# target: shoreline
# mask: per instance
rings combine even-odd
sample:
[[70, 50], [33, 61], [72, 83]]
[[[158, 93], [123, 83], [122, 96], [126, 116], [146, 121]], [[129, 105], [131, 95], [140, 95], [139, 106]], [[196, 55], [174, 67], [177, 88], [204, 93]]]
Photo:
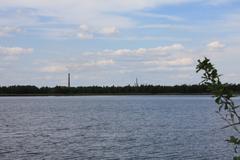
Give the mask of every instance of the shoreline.
[[147, 93], [134, 93], [128, 94], [118, 93], [114, 94], [110, 93], [112, 94], [0, 94], [0, 97], [38, 97], [36, 96], [46, 97], [50, 96], [59, 97], [66, 96], [64, 97], [73, 96], [105, 96], [165, 96], [163, 95], [170, 96], [178, 95], [187, 96], [206, 96], [211, 95], [213, 94], [205, 93], [159, 93], [155, 94]]

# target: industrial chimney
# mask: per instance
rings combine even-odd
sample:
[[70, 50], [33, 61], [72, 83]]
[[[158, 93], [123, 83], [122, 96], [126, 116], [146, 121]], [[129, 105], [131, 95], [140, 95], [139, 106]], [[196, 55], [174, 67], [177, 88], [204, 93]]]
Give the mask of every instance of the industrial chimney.
[[70, 77], [70, 73], [68, 73], [68, 85], [69, 89], [71, 86], [71, 82], [69, 81], [71, 81]]

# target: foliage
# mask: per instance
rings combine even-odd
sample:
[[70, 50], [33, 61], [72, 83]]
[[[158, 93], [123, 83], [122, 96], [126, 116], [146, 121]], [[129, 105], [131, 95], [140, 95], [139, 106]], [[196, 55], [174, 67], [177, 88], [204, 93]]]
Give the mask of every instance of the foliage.
[[[202, 84], [204, 84], [208, 86], [209, 90], [213, 93], [215, 100], [215, 101], [219, 108], [217, 112], [221, 117], [224, 120], [228, 123], [228, 125], [222, 128], [226, 128], [231, 127], [238, 133], [240, 133], [240, 131], [238, 127], [240, 126], [240, 116], [238, 112], [238, 110], [240, 106], [235, 104], [232, 98], [234, 97], [233, 95], [233, 91], [230, 89], [228, 84], [223, 84], [220, 79], [221, 75], [219, 75], [217, 70], [207, 57], [205, 57], [205, 59], [201, 61], [202, 60], [198, 60], [198, 64], [196, 68], [198, 72], [203, 70], [203, 74], [202, 79], [203, 79]], [[239, 152], [238, 151], [238, 147], [240, 144], [240, 139], [236, 137], [232, 136], [227, 140], [230, 144], [233, 144], [234, 146], [235, 153]], [[240, 160], [240, 156], [236, 156], [235, 158], [234, 156], [234, 160]]]
[[[85, 95], [90, 94], [88, 95], [101, 94], [114, 94], [118, 95], [119, 94], [123, 95], [134, 94], [209, 94], [209, 92], [206, 85], [202, 84], [203, 85], [181, 85], [169, 86], [151, 85], [129, 86], [131, 85], [123, 86], [89, 86], [69, 87], [71, 88], [63, 86], [49, 87], [39, 87], [41, 88], [34, 86], [10, 86], [8, 87], [0, 86], [0, 95], [28, 95], [26, 94], [33, 95]], [[240, 84], [229, 84], [228, 86], [233, 89], [235, 93], [240, 93]]]
[[[23, 94], [69, 94], [73, 95], [90, 94], [163, 94], [174, 93], [185, 94], [190, 93], [188, 94], [201, 93], [206, 93], [207, 91], [207, 87], [203, 85], [188, 85], [166, 86], [162, 86], [156, 85], [158, 86], [148, 85], [133, 86], [127, 85], [129, 86], [90, 86], [70, 87], [70, 88], [62, 86], [50, 87], [43, 87], [39, 88], [35, 86], [18, 86], [0, 87], [0, 94], [4, 95], [5, 94], [16, 94], [14, 95]], [[239, 93], [240, 91], [240, 84], [239, 86]]]

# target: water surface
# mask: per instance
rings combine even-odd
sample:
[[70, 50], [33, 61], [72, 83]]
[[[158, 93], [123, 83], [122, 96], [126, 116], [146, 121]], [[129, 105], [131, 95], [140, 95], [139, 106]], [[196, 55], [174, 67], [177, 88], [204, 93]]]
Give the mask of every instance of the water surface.
[[233, 153], [232, 147], [227, 144], [224, 140], [229, 135], [226, 130], [219, 129], [224, 125], [222, 121], [215, 112], [216, 108], [212, 98], [207, 96], [84, 96], [80, 97], [0, 97], [0, 160], [7, 160], [17, 159], [22, 160], [39, 159], [50, 160], [55, 159], [59, 160], [74, 159], [151, 159], [170, 160], [174, 159], [181, 160], [211, 160], [215, 159], [224, 160], [228, 160], [232, 158]]

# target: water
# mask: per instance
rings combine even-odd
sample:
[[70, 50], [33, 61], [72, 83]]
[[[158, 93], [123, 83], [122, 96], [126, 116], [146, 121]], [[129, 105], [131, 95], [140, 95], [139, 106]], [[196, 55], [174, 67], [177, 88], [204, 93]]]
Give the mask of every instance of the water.
[[174, 159], [181, 160], [228, 160], [232, 158], [233, 154], [232, 147], [224, 141], [228, 135], [227, 131], [220, 129], [223, 125], [223, 122], [215, 112], [216, 108], [211, 97], [203, 96], [86, 96], [82, 97], [0, 97], [0, 160], [11, 160], [15, 159], [22, 160], [39, 159], [43, 160], [90, 159], [151, 159], [170, 160]]

